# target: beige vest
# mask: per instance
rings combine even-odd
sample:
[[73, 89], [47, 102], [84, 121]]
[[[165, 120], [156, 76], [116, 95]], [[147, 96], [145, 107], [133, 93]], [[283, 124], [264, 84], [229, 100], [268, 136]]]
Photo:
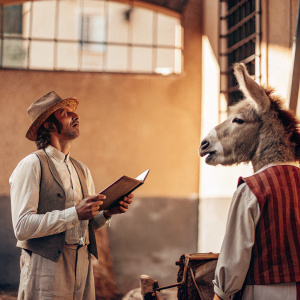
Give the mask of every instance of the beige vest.
[[[39, 203], [37, 213], [42, 214], [55, 210], [64, 210], [65, 208], [66, 197], [60, 177], [53, 163], [44, 150], [42, 149], [35, 152], [40, 161], [41, 169], [41, 177], [39, 197]], [[61, 232], [61, 233], [49, 236], [21, 241], [17, 241], [17, 246], [35, 253], [53, 261], [57, 261], [64, 248], [65, 242], [65, 232]], [[84, 198], [88, 196], [88, 190], [84, 171], [80, 163], [74, 159], [70, 158], [75, 168], [79, 178]], [[89, 222], [89, 237], [90, 243], [88, 247], [90, 252], [98, 259], [96, 242], [94, 230], [94, 221], [92, 218]]]

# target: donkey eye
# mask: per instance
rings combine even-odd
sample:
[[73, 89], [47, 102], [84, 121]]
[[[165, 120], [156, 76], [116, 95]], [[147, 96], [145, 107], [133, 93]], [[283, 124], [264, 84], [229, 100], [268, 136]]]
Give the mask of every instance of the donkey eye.
[[240, 119], [235, 117], [232, 121], [233, 123], [242, 124], [244, 123], [244, 120]]

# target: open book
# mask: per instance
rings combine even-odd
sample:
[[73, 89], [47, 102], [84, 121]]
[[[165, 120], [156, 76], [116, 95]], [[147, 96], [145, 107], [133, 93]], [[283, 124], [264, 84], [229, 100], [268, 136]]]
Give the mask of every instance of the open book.
[[106, 200], [103, 200], [103, 204], [100, 206], [100, 210], [106, 210], [118, 205], [119, 201], [125, 196], [129, 194], [141, 185], [143, 184], [150, 170], [148, 169], [137, 177], [136, 178], [132, 178], [124, 175], [111, 184], [99, 193], [106, 196]]

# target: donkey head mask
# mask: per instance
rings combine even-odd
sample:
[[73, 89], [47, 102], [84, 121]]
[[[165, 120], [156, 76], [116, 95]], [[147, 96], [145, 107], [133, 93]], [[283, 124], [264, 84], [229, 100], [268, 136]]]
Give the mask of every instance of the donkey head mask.
[[212, 165], [227, 165], [238, 164], [242, 162], [251, 162], [255, 171], [267, 164], [275, 162], [282, 162], [295, 161], [300, 159], [300, 137], [299, 122], [293, 114], [293, 113], [285, 109], [281, 99], [273, 94], [273, 89], [269, 88], [264, 88], [256, 83], [249, 75], [244, 64], [236, 64], [234, 67], [234, 73], [237, 79], [240, 89], [245, 98], [230, 108], [228, 119], [211, 130], [209, 134], [202, 140], [199, 150], [200, 157], [206, 156], [206, 163]]

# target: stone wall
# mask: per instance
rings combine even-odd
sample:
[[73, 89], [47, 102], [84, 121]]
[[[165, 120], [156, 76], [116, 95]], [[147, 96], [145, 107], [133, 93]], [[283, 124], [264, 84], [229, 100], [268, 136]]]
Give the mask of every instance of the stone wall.
[[19, 263], [20, 249], [15, 246], [17, 241], [14, 235], [11, 218], [11, 213], [10, 198], [7, 196], [0, 196], [0, 260], [0, 289], [17, 289], [19, 282]]
[[137, 197], [134, 201], [126, 215], [122, 216], [114, 216], [111, 225], [108, 229], [111, 245], [114, 271], [117, 285], [121, 293], [125, 294], [131, 289], [139, 287], [139, 283], [140, 275], [146, 274], [157, 280], [160, 286], [170, 285], [177, 282], [177, 276], [178, 268], [175, 264], [182, 254], [189, 253], [195, 253], [197, 250], [197, 236], [198, 210], [198, 199], [178, 198], [153, 198], [149, 197], [143, 198]]

